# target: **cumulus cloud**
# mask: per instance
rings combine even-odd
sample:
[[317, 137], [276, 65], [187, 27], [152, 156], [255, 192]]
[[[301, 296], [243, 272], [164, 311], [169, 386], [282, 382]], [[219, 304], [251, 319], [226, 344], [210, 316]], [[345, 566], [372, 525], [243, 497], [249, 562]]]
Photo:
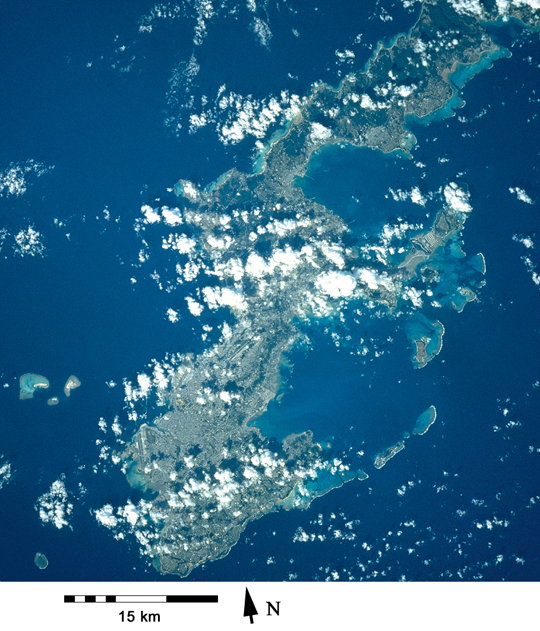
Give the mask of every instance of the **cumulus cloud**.
[[393, 289], [393, 280], [384, 272], [378, 272], [375, 270], [367, 268], [362, 268], [357, 272], [357, 276], [360, 281], [367, 286], [368, 289], [373, 290], [383, 289], [383, 288], [391, 290]]
[[456, 12], [464, 14], [474, 15], [478, 17], [484, 17], [484, 9], [482, 5], [479, 0], [450, 0], [450, 3], [456, 11]]
[[179, 318], [179, 313], [170, 307], [168, 310], [167, 308], [167, 316], [170, 322], [174, 323], [178, 322]]
[[414, 306], [419, 308], [422, 307], [423, 303], [421, 296], [422, 292], [412, 287], [410, 287], [405, 290], [403, 294], [403, 298], [411, 301]]
[[317, 279], [316, 284], [320, 290], [333, 298], [347, 297], [351, 296], [356, 286], [356, 281], [354, 277], [351, 273], [345, 272], [331, 271], [319, 275]]
[[404, 191], [399, 189], [395, 190], [389, 187], [389, 191], [395, 201], [405, 201], [409, 200], [413, 203], [418, 205], [425, 206], [428, 198], [422, 194], [418, 186], [414, 186], [410, 191]]
[[[510, 15], [512, 11], [518, 8], [527, 8], [537, 12], [540, 8], [540, 0], [496, 0], [495, 5], [491, 11], [495, 16], [506, 17]], [[487, 19], [490, 15], [480, 0], [450, 0], [450, 3], [456, 12], [473, 16], [480, 19]]]
[[183, 222], [180, 209], [176, 208], [171, 209], [167, 205], [156, 209], [145, 203], [141, 208], [141, 211], [144, 217], [143, 223], [150, 224], [160, 223], [162, 221], [168, 225], [174, 226], [182, 224]]
[[509, 192], [516, 195], [519, 200], [525, 203], [530, 204], [535, 204], [533, 200], [527, 193], [524, 189], [517, 187], [514, 188], [510, 187]]
[[202, 294], [205, 301], [208, 305], [210, 309], [215, 310], [222, 306], [227, 306], [234, 310], [242, 311], [248, 308], [244, 298], [243, 293], [240, 287], [231, 288], [229, 287], [206, 287], [202, 289]]
[[533, 259], [533, 252], [535, 249], [535, 244], [533, 239], [531, 236], [513, 235], [512, 239], [515, 241], [520, 243], [526, 247], [530, 252], [526, 255], [521, 257], [521, 259], [524, 263], [527, 270], [530, 274], [533, 281], [536, 285], [540, 287], [540, 275], [537, 270], [538, 266]]
[[220, 122], [225, 115], [225, 121], [217, 123], [218, 134], [223, 144], [236, 144], [248, 136], [252, 136], [260, 140], [265, 138], [269, 128], [272, 124], [289, 120], [299, 111], [300, 99], [297, 95], [290, 95], [287, 91], [282, 91], [279, 98], [274, 96], [260, 100], [254, 99], [251, 95], [245, 96], [232, 92], [219, 96], [217, 100], [217, 108], [205, 114], [213, 120], [219, 119], [216, 113], [220, 112], [219, 117]]
[[335, 50], [335, 54], [337, 57], [339, 61], [339, 63], [343, 63], [352, 64], [355, 58], [355, 53], [350, 50], [346, 49], [342, 51], [338, 50]]
[[144, 205], [140, 208], [145, 218], [146, 223], [150, 224], [157, 223], [161, 221], [161, 217], [159, 213], [149, 205]]
[[[179, 360], [179, 355], [167, 353], [163, 359], [159, 361], [154, 358], [148, 365], [148, 372], [144, 372], [137, 375], [135, 383], [126, 379], [123, 380], [124, 394], [124, 400], [126, 404], [127, 414], [128, 420], [136, 421], [141, 414], [145, 415], [147, 411], [147, 405], [148, 399], [151, 395], [157, 398], [156, 404], [160, 406], [164, 404], [172, 375], [178, 370]], [[117, 428], [121, 432], [119, 424]]]
[[456, 212], [465, 213], [471, 212], [472, 208], [469, 202], [470, 198], [469, 194], [465, 189], [460, 187], [456, 182], [452, 182], [445, 186], [443, 191], [447, 206]]
[[107, 527], [110, 528], [117, 526], [118, 522], [117, 518], [114, 514], [114, 510], [112, 505], [108, 504], [99, 509], [93, 512], [98, 522]]
[[319, 123], [315, 122], [311, 124], [310, 138], [312, 142], [324, 142], [331, 138], [332, 134], [331, 130]]
[[61, 476], [58, 480], [54, 481], [48, 491], [39, 497], [35, 506], [41, 520], [45, 524], [50, 523], [60, 530], [64, 527], [71, 527], [68, 521], [72, 514], [73, 510], [73, 504], [69, 502], [69, 496], [65, 485], [64, 476]]
[[193, 316], [197, 317], [201, 315], [204, 309], [204, 306], [199, 303], [189, 296], [188, 295], [185, 299], [188, 305], [188, 308], [190, 312]]
[[289, 267], [293, 267], [297, 260], [290, 249], [288, 251], [274, 252], [272, 256], [268, 261], [258, 254], [251, 252], [247, 260], [245, 269], [247, 274], [256, 278], [261, 278], [264, 276], [273, 274], [276, 267], [280, 262], [286, 264], [288, 259]]
[[11, 163], [4, 171], [0, 172], [0, 197], [18, 197], [26, 193], [29, 185], [29, 176], [34, 176], [39, 177], [54, 167], [45, 167], [43, 164], [30, 159], [24, 162]]
[[33, 226], [29, 226], [28, 228], [20, 230], [14, 237], [15, 241], [14, 252], [20, 256], [44, 256], [45, 248], [43, 241], [43, 237]]
[[163, 238], [162, 243], [162, 249], [172, 249], [178, 251], [179, 253], [186, 254], [192, 253], [196, 246], [196, 241], [192, 238], [185, 235], [179, 234], [169, 234], [167, 238]]
[[255, 17], [252, 23], [251, 27], [253, 31], [257, 36], [259, 42], [263, 47], [269, 48], [269, 43], [273, 36], [269, 24], [258, 17]]
[[0, 489], [11, 481], [13, 474], [11, 463], [5, 459], [3, 455], [0, 455]]

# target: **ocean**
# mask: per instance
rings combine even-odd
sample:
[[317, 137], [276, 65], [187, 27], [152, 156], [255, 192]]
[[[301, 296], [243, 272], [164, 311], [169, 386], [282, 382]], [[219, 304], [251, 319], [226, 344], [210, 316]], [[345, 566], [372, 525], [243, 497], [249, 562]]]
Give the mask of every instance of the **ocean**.
[[[135, 25], [151, 5], [140, 2], [101, 11], [59, 3], [52, 9], [41, 2], [29, 15], [26, 3], [11, 3], [2, 30], [10, 62], [0, 70], [6, 90], [1, 127], [0, 168], [31, 159], [52, 169], [31, 182], [24, 195], [0, 198], [0, 224], [9, 234], [3, 246], [0, 291], [2, 297], [0, 421], [0, 454], [13, 465], [13, 478], [0, 489], [0, 581], [178, 580], [155, 573], [133, 538], [117, 540], [93, 516], [98, 507], [139, 499], [116, 466], [99, 455], [103, 445], [115, 446], [112, 435], [99, 431], [100, 418], [110, 424], [117, 414], [127, 439], [133, 426], [126, 417], [122, 380], [134, 380], [154, 358], [161, 360], [168, 353], [202, 352], [201, 325], [188, 311], [182, 289], [163, 290], [174, 270], [159, 251], [160, 239], [147, 235], [149, 259], [140, 262], [141, 236], [133, 229], [143, 204], [176, 205], [171, 189], [181, 176], [206, 185], [229, 168], [249, 169], [254, 152], [252, 138], [237, 145], [220, 143], [212, 126], [188, 134], [181, 98], [209, 94], [223, 83], [236, 93], [260, 99], [285, 89], [304, 95], [316, 79], [335, 85], [350, 68], [334, 54], [361, 33], [355, 63], [361, 68], [376, 41], [407, 29], [415, 14], [386, 2], [394, 20], [373, 19], [371, 6], [352, 24], [347, 10], [334, 12], [329, 1], [306, 7], [269, 9], [274, 34], [268, 46], [254, 46], [249, 15], [225, 15], [209, 25], [206, 43], [195, 47], [188, 27], [164, 20], [155, 39], [142, 40]], [[468, 184], [473, 210], [463, 230], [463, 248], [469, 257], [481, 251], [487, 260], [486, 285], [462, 313], [432, 307], [429, 314], [444, 322], [444, 349], [426, 368], [414, 371], [402, 317], [374, 316], [361, 305], [350, 305], [344, 323], [315, 322], [307, 331], [312, 347], [292, 351], [281, 397], [257, 423], [265, 435], [279, 437], [311, 428], [317, 441], [330, 444], [326, 453], [370, 474], [314, 500], [308, 510], [275, 513], [250, 524], [228, 557], [194, 570], [188, 581], [291, 580], [444, 580], [527, 581], [540, 579], [538, 524], [540, 446], [537, 421], [540, 407], [539, 332], [540, 293], [532, 275], [537, 254], [520, 240], [538, 235], [538, 80], [540, 47], [533, 37], [517, 37], [511, 56], [478, 75], [463, 89], [464, 106], [450, 120], [410, 126], [418, 141], [411, 161], [363, 149], [331, 148], [316, 156], [302, 186], [305, 192], [345, 218], [355, 235], [376, 236], [386, 221], [428, 222], [436, 212], [441, 187], [452, 180]], [[58, 478], [63, 480], [73, 508], [61, 530], [40, 519], [36, 504]], [[437, 407], [437, 419], [426, 435], [407, 438], [405, 449], [378, 471], [372, 467], [376, 454], [398, 441], [430, 404]], [[12, 252], [11, 237], [30, 224], [43, 236], [45, 256], [20, 256]], [[47, 376], [51, 387], [28, 401], [18, 400], [18, 378], [28, 372]], [[202, 70], [192, 85], [174, 89], [172, 78], [194, 51]], [[424, 206], [394, 200], [390, 191], [409, 190], [413, 185], [435, 196]], [[73, 373], [83, 385], [55, 408], [44, 404]], [[36, 551], [47, 555], [49, 567], [41, 572], [33, 562]], [[524, 189], [537, 204], [526, 204], [508, 189]], [[183, 117], [184, 127], [176, 130], [163, 119]], [[168, 308], [180, 314], [178, 323], [167, 318]], [[254, 49], [254, 55], [239, 55], [241, 48]]]

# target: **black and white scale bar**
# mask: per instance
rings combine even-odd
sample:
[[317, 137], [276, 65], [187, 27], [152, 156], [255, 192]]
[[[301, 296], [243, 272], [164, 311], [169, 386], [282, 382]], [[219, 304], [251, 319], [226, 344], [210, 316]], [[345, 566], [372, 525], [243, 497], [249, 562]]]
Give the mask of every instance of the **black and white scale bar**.
[[64, 603], [218, 603], [218, 595], [64, 595]]

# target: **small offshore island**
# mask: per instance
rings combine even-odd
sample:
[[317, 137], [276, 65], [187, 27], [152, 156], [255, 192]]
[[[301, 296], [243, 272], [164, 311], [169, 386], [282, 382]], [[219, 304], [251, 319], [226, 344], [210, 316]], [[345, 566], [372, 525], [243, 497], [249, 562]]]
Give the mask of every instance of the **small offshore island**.
[[405, 330], [407, 337], [413, 344], [413, 352], [412, 361], [415, 368], [423, 368], [436, 356], [440, 353], [443, 345], [444, 326], [437, 320], [431, 322], [422, 313], [415, 313], [405, 324]]
[[41, 570], [47, 569], [48, 565], [48, 559], [43, 553], [37, 552], [34, 558], [34, 562], [37, 567]]
[[45, 389], [49, 388], [49, 380], [39, 374], [27, 373], [20, 377], [19, 384], [20, 382], [20, 387], [19, 398], [22, 400], [33, 398], [35, 389]]
[[[204, 190], [187, 180], [180, 180], [173, 188], [180, 201], [175, 223], [198, 245], [198, 257], [219, 284], [202, 289], [210, 309], [227, 306], [234, 316], [219, 340], [201, 353], [179, 355], [170, 376], [155, 387], [162, 414], [139, 425], [131, 441], [116, 455], [131, 486], [150, 493], [154, 499], [138, 501], [132, 522], [144, 528], [137, 539], [160, 573], [187, 576], [195, 567], [227, 555], [249, 522], [280, 509], [307, 508], [313, 499], [353, 479], [366, 479], [364, 471], [349, 471], [349, 466], [315, 442], [311, 431], [290, 435], [280, 442], [267, 438], [253, 425], [280, 391], [282, 360], [303, 337], [302, 326], [338, 316], [342, 307], [350, 303], [371, 305], [383, 315], [403, 318], [405, 332], [414, 349], [413, 365], [422, 369], [440, 353], [444, 331], [442, 323], [423, 314], [410, 297], [422, 294], [433, 298], [432, 305], [461, 311], [483, 286], [485, 267], [481, 254], [467, 260], [460, 236], [471, 209], [467, 185], [449, 181], [443, 192], [444, 200], [429, 228], [411, 238], [406, 246], [386, 261], [368, 262], [350, 242], [351, 229], [341, 217], [306, 196], [296, 182], [306, 174], [312, 154], [329, 144], [345, 144], [410, 155], [415, 142], [406, 121], [450, 116], [458, 102], [458, 86], [508, 52], [498, 47], [477, 19], [459, 12], [445, 0], [424, 2], [416, 24], [389, 47], [379, 45], [365, 70], [349, 74], [336, 89], [319, 81], [283, 134], [276, 136], [259, 157], [256, 172], [248, 174], [232, 169]], [[402, 439], [376, 456], [374, 466], [379, 469], [404, 448], [408, 433]], [[418, 417], [413, 433], [424, 434], [437, 417], [434, 405]], [[95, 512], [104, 525], [113, 520], [111, 505]], [[461, 82], [457, 85], [452, 78], [459, 69]]]
[[[393, 445], [378, 453], [375, 458], [374, 462], [374, 466], [376, 469], [380, 469], [386, 465], [388, 461], [405, 448], [405, 441], [411, 437], [410, 432], [405, 432], [402, 439]], [[421, 435], [425, 434], [436, 419], [437, 414], [435, 406], [431, 405], [430, 407], [419, 415], [411, 434], [417, 435]]]
[[71, 390], [78, 388], [81, 384], [80, 380], [75, 376], [71, 375], [67, 380], [64, 387], [64, 393], [66, 397], [69, 397], [71, 393]]
[[[19, 381], [20, 387], [19, 397], [21, 400], [33, 398], [34, 392], [36, 388], [44, 389], [48, 389], [50, 385], [48, 379], [43, 376], [31, 373], [28, 373], [21, 376]], [[81, 383], [79, 379], [76, 376], [72, 375], [67, 380], [63, 388], [65, 398], [69, 397], [73, 389], [80, 387]], [[52, 406], [57, 406], [60, 402], [60, 398], [57, 396], [52, 396], [47, 401], [47, 405]]]
[[437, 414], [435, 406], [431, 405], [428, 409], [418, 416], [416, 423], [411, 433], [418, 435], [422, 435], [426, 433], [430, 427], [436, 420]]
[[385, 466], [387, 462], [405, 448], [404, 440], [402, 440], [381, 452], [377, 455], [374, 461], [374, 466], [376, 469], [380, 469]]

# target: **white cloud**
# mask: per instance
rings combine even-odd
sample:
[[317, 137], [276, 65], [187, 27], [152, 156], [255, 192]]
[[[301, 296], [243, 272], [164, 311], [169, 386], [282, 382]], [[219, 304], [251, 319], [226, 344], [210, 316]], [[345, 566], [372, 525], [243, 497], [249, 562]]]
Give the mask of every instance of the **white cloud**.
[[250, 253], [246, 265], [246, 271], [249, 275], [254, 276], [259, 278], [263, 276], [272, 272], [272, 267], [259, 255], [254, 253]]
[[68, 500], [69, 497], [65, 485], [63, 476], [62, 476], [52, 484], [48, 492], [39, 497], [35, 506], [41, 520], [44, 524], [50, 523], [60, 530], [65, 526], [71, 528], [68, 520], [72, 514], [73, 510], [73, 505]]
[[337, 56], [340, 63], [352, 63], [355, 58], [355, 54], [353, 51], [346, 49], [342, 50], [344, 51], [336, 50], [335, 51], [335, 55]]
[[516, 195], [519, 200], [531, 205], [535, 203], [534, 202], [530, 196], [528, 195], [524, 189], [517, 187], [514, 188], [510, 187], [509, 190], [512, 193]]
[[319, 123], [315, 122], [311, 124], [310, 138], [312, 142], [324, 142], [331, 138], [332, 134], [331, 130]]
[[513, 235], [512, 239], [517, 242], [521, 243], [528, 249], [534, 249], [534, 243], [531, 237], [521, 237], [517, 235]]
[[247, 260], [245, 270], [247, 274], [256, 278], [261, 278], [265, 276], [274, 274], [276, 268], [280, 269], [284, 274], [289, 273], [302, 263], [302, 252], [297, 252], [288, 246], [283, 249], [279, 248], [275, 249], [268, 261], [259, 255], [254, 253], [250, 254]]
[[360, 101], [360, 106], [365, 109], [373, 110], [377, 109], [377, 104], [373, 101], [369, 95], [365, 94], [363, 94]]
[[116, 527], [118, 523], [118, 519], [114, 515], [113, 509], [112, 505], [108, 504], [99, 509], [93, 512], [98, 522], [107, 527], [112, 528]]
[[421, 296], [422, 292], [412, 287], [408, 287], [403, 294], [403, 298], [411, 301], [414, 306], [420, 308], [423, 304]]
[[320, 290], [334, 298], [347, 297], [351, 296], [356, 286], [356, 281], [353, 275], [347, 272], [330, 271], [319, 275], [317, 279], [316, 283]]
[[301, 263], [300, 253], [294, 251], [289, 247], [285, 247], [285, 249], [275, 249], [270, 260], [270, 266], [274, 267], [278, 267], [285, 273], [289, 273]]
[[462, 14], [466, 14], [473, 15], [477, 17], [485, 17], [484, 9], [482, 5], [479, 0], [450, 0], [450, 3], [457, 12]]
[[409, 200], [413, 203], [418, 205], [425, 206], [428, 198], [422, 194], [418, 186], [414, 186], [410, 191], [405, 191], [398, 189], [396, 191], [389, 187], [389, 192], [390, 192], [394, 201], [405, 201]]
[[188, 308], [190, 312], [193, 316], [197, 317], [201, 315], [204, 309], [204, 306], [189, 296], [188, 296], [184, 299], [186, 300], [188, 304]]
[[448, 207], [457, 212], [463, 213], [467, 213], [471, 212], [472, 208], [469, 202], [470, 196], [466, 189], [460, 188], [458, 184], [452, 182], [444, 187], [444, 196]]
[[190, 282], [194, 280], [197, 276], [201, 268], [197, 264], [192, 261], [188, 261], [183, 268], [177, 264], [176, 270], [180, 277], [181, 275], [185, 281]]
[[226, 277], [231, 278], [238, 282], [244, 275], [244, 268], [240, 259], [236, 258], [232, 258], [224, 263], [215, 263], [213, 271], [208, 271], [209, 274], [215, 275], [222, 279]]
[[390, 290], [394, 289], [392, 279], [384, 272], [380, 273], [370, 268], [362, 268], [357, 273], [358, 279], [368, 287], [368, 289], [375, 290], [382, 288], [385, 288]]
[[129, 501], [119, 512], [126, 520], [129, 523], [133, 526], [137, 523], [138, 519], [139, 519], [140, 513], [139, 509]]
[[42, 236], [34, 227], [30, 226], [27, 228], [19, 231], [14, 237], [16, 245], [14, 247], [14, 252], [21, 256], [43, 256], [45, 251], [45, 247], [42, 241]]
[[248, 479], [255, 479], [259, 477], [259, 475], [256, 470], [252, 467], [250, 466], [246, 466], [248, 467], [245, 467], [243, 472], [243, 476]]
[[9, 461], [5, 460], [3, 455], [0, 455], [0, 489], [2, 489], [4, 485], [8, 484], [11, 480], [13, 475], [11, 464]]
[[[505, 17], [509, 16], [511, 12], [517, 8], [528, 8], [534, 11], [540, 10], [540, 0], [496, 0], [495, 14], [501, 17]], [[451, 5], [457, 13], [471, 15], [480, 19], [486, 19], [490, 15], [485, 9], [480, 0], [449, 0]]]
[[0, 197], [9, 196], [18, 197], [26, 193], [29, 185], [28, 176], [33, 175], [39, 177], [54, 167], [46, 167], [42, 164], [30, 159], [24, 162], [11, 163], [9, 167], [0, 173]]
[[151, 380], [149, 376], [144, 373], [140, 373], [142, 374], [137, 375], [137, 381], [139, 385], [141, 396], [147, 396], [149, 391], [151, 387]]
[[146, 223], [150, 224], [157, 223], [161, 221], [161, 217], [158, 212], [148, 205], [144, 205], [140, 208], [145, 217]]
[[192, 201], [197, 201], [200, 195], [198, 190], [196, 186], [190, 181], [184, 180], [182, 183], [182, 194], [188, 199]]
[[216, 109], [210, 115], [214, 120], [217, 116], [217, 111], [221, 110], [219, 118], [223, 119], [224, 111], [227, 111], [225, 122], [217, 125], [218, 132], [221, 140], [224, 144], [236, 144], [248, 136], [252, 136], [258, 139], [264, 139], [270, 126], [275, 123], [289, 120], [299, 111], [300, 98], [283, 90], [279, 98], [272, 96], [267, 99], [257, 100], [250, 95], [246, 97], [231, 91], [228, 95], [222, 94], [218, 96]]
[[113, 422], [111, 426], [111, 429], [115, 436], [120, 436], [122, 432], [122, 429], [119, 422], [119, 417], [115, 416], [113, 420]]
[[171, 308], [170, 307], [167, 311], [167, 316], [169, 320], [173, 323], [174, 323], [178, 322], [179, 318], [179, 313]]
[[161, 209], [161, 212], [164, 222], [169, 225], [178, 225], [183, 223], [183, 219], [182, 219], [180, 210], [178, 208], [172, 209], [166, 206]]
[[[531, 275], [533, 282], [538, 286], [540, 286], [540, 275], [537, 271], [538, 266], [533, 260], [532, 255], [532, 251], [525, 256], [522, 256], [521, 259], [524, 263], [527, 270]], [[521, 243], [523, 245], [529, 250], [535, 250], [535, 245], [532, 237], [513, 235], [512, 239], [517, 242]]]
[[192, 253], [196, 246], [196, 242], [194, 239], [182, 234], [169, 234], [167, 239], [163, 238], [162, 243], [162, 249], [172, 249], [178, 251], [179, 253], [186, 254]]
[[229, 288], [231, 287], [206, 287], [202, 289], [203, 297], [210, 309], [214, 310], [222, 306], [229, 306], [234, 310], [238, 310], [242, 311], [248, 308], [242, 292], [239, 287]]
[[334, 263], [339, 269], [343, 269], [345, 265], [345, 261], [343, 255], [343, 247], [339, 245], [330, 245], [327, 243], [321, 243], [320, 248], [325, 257]]
[[255, 34], [256, 34], [261, 45], [269, 49], [269, 43], [273, 36], [269, 25], [258, 17], [255, 17], [252, 23], [251, 27]]
[[222, 238], [217, 238], [211, 235], [207, 239], [207, 243], [211, 248], [220, 250], [228, 248], [232, 242], [231, 236], [226, 235]]

